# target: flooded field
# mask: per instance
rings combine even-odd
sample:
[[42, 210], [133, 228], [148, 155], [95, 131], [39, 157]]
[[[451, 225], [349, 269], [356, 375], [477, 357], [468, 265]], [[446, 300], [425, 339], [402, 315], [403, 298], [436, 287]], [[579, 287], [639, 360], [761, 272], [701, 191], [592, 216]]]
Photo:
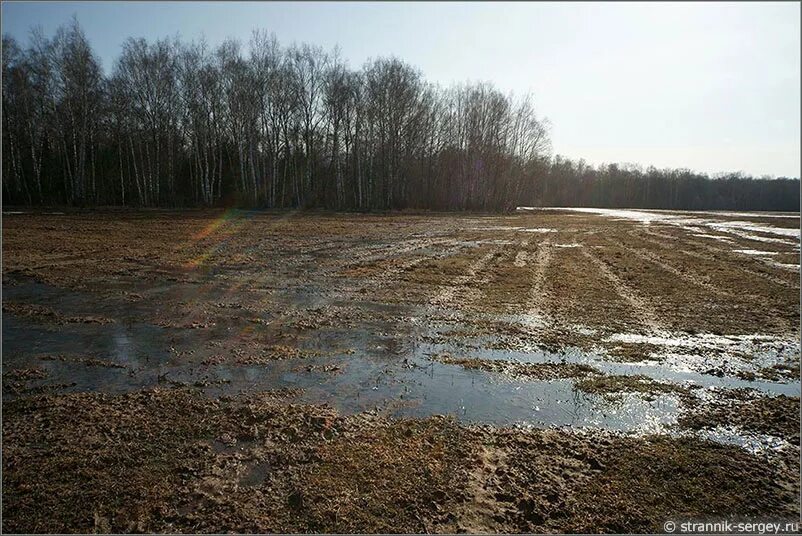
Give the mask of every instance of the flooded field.
[[524, 208], [511, 215], [347, 215], [244, 212], [185, 212], [3, 213], [3, 527], [4, 531], [427, 532], [659, 531], [671, 515], [799, 518], [800, 265], [799, 214]]

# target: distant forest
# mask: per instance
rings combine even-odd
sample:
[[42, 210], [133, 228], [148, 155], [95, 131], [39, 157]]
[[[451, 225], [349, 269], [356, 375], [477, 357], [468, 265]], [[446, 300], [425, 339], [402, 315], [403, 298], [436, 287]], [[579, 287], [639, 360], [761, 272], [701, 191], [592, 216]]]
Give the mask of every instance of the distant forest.
[[418, 209], [502, 211], [521, 205], [627, 207], [691, 209], [799, 210], [799, 179], [755, 178], [735, 175], [713, 178], [683, 170], [661, 170], [609, 165], [596, 168], [551, 155], [547, 123], [536, 115], [531, 98], [506, 95], [486, 82], [443, 88], [425, 81], [418, 70], [396, 58], [376, 58], [355, 71], [338, 54], [305, 44], [282, 47], [271, 34], [255, 31], [245, 53], [241, 44], [231, 39], [213, 48], [201, 41], [127, 39], [108, 77], [75, 19], [49, 38], [35, 29], [26, 48], [7, 35], [2, 39], [2, 163], [4, 204], [155, 207], [222, 206], [356, 210]]
[[639, 166], [614, 164], [592, 167], [581, 161], [574, 161], [557, 156], [545, 164], [532, 180], [524, 198], [528, 206], [562, 206], [616, 208], [640, 208], [702, 210], [800, 211], [800, 180], [796, 178], [756, 178], [739, 173], [720, 174], [714, 177], [684, 169], [658, 169], [651, 167], [645, 170]]

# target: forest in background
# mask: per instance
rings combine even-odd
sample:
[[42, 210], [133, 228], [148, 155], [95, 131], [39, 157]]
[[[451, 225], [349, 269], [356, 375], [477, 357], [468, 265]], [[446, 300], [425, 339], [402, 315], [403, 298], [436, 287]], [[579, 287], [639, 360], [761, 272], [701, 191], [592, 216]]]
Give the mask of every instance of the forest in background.
[[351, 69], [338, 53], [305, 44], [282, 47], [272, 35], [256, 30], [246, 48], [233, 39], [212, 48], [202, 41], [127, 39], [109, 75], [104, 74], [99, 60], [75, 19], [50, 37], [35, 29], [26, 47], [7, 36], [3, 36], [2, 135], [3, 202], [7, 205], [133, 206], [141, 207], [237, 206], [267, 208], [320, 208], [342, 210], [416, 209], [502, 211], [522, 205], [755, 210], [799, 210], [799, 179], [758, 178], [735, 174], [711, 177], [686, 170], [648, 168], [611, 164], [597, 167], [551, 155], [548, 124], [536, 114], [531, 98], [507, 95], [485, 82], [443, 88], [425, 81], [418, 70], [396, 58], [371, 59], [360, 69]]
[[526, 190], [524, 201], [527, 206], [542, 206], [620, 208], [645, 208], [683, 210], [742, 210], [765, 211], [800, 211], [800, 180], [796, 178], [756, 178], [740, 173], [722, 173], [712, 177], [685, 169], [659, 169], [652, 167], [645, 169], [633, 164], [616, 164], [589, 166], [580, 160], [576, 161], [555, 156], [544, 167]]

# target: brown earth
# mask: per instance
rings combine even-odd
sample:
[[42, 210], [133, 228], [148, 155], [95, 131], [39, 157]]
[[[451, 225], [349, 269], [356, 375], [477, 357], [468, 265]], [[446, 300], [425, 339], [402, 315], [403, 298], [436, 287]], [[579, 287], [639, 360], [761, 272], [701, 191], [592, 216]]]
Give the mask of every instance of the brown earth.
[[696, 429], [713, 428], [717, 426], [735, 425], [749, 431], [776, 436], [798, 445], [800, 440], [800, 429], [799, 422], [800, 402], [798, 398], [782, 395], [771, 397], [756, 397], [750, 391], [729, 391], [713, 403], [700, 407], [695, 411], [681, 416], [680, 421], [683, 426]]
[[[121, 327], [112, 306], [125, 309], [129, 322], [158, 328], [170, 336], [169, 360], [158, 367], [186, 367], [199, 375], [178, 380], [159, 368], [148, 383], [127, 394], [109, 395], [102, 387], [76, 394], [73, 380], [49, 376], [38, 364], [122, 370], [133, 377], [138, 371], [105, 355], [61, 354], [3, 357], [3, 531], [8, 532], [654, 532], [671, 516], [743, 516], [799, 518], [799, 398], [750, 395], [719, 402], [692, 401], [696, 389], [634, 375], [607, 374], [577, 363], [526, 363], [482, 358], [482, 351], [603, 351], [613, 361], [630, 364], [659, 359], [657, 344], [610, 340], [614, 334], [767, 335], [794, 340], [799, 334], [799, 276], [768, 261], [799, 264], [799, 251], [793, 245], [728, 236], [727, 242], [694, 235], [699, 232], [661, 223], [646, 225], [593, 215], [557, 211], [503, 215], [245, 213], [236, 211], [103, 211], [57, 215], [26, 214], [3, 217], [3, 287], [42, 285], [52, 292], [81, 291], [98, 309], [75, 313], [56, 297], [37, 303], [3, 299], [3, 314], [51, 333], [73, 327]], [[662, 394], [678, 396], [688, 408], [679, 423], [691, 431], [725, 424], [790, 441], [784, 453], [754, 455], [739, 447], [673, 435], [623, 437], [603, 430], [582, 432], [469, 424], [440, 416], [399, 420], [372, 412], [340, 413], [327, 406], [293, 403], [291, 391], [248, 393], [229, 397], [199, 390], [223, 381], [203, 376], [217, 367], [272, 367], [291, 360], [293, 374], [342, 374], [361, 339], [326, 339], [336, 331], [364, 334], [374, 350], [405, 368], [410, 345], [439, 343], [460, 351], [439, 362], [535, 382], [569, 378], [580, 391], [612, 397], [629, 392], [647, 399]], [[730, 371], [716, 349], [684, 349], [713, 373], [743, 380], [798, 381], [799, 350], [785, 363], [756, 364], [753, 370]], [[800, 220], [746, 216], [736, 218], [789, 228]], [[764, 258], [736, 253], [738, 249], [777, 253]]]
[[[212, 322], [215, 316], [265, 308], [272, 292], [289, 284], [314, 283], [334, 292], [369, 293], [374, 300], [458, 305], [468, 311], [521, 314], [535, 308], [562, 321], [606, 332], [643, 329], [650, 322], [678, 330], [738, 333], [759, 325], [762, 333], [785, 333], [799, 330], [798, 275], [731, 252], [738, 247], [783, 251], [799, 260], [799, 254], [790, 247], [735, 238], [736, 246], [723, 247], [672, 226], [636, 227], [630, 222], [584, 214], [546, 213], [488, 217], [348, 215], [250, 215], [246, 213], [170, 212], [156, 211], [43, 216], [27, 214], [4, 218], [4, 277], [21, 274], [59, 286], [95, 290], [141, 300], [159, 282], [185, 282], [221, 288], [248, 288], [255, 296], [236, 295], [232, 310], [204, 300], [167, 300], [163, 322], [176, 322], [175, 314]], [[32, 309], [20, 314], [47, 315], [51, 312]], [[581, 343], [582, 335], [573, 336], [557, 327], [561, 334]], [[25, 305], [3, 303], [11, 312]], [[527, 255], [514, 265], [519, 251]]]
[[80, 394], [14, 400], [4, 406], [3, 437], [3, 532], [459, 532], [620, 532], [657, 531], [670, 516], [798, 516], [798, 466], [778, 464], [750, 455], [738, 448], [697, 440], [660, 437], [626, 438], [600, 432], [586, 435], [555, 431], [462, 426], [443, 416], [420, 420], [388, 420], [369, 413], [344, 418], [329, 408], [286, 404], [280, 393], [214, 401], [187, 389], [154, 390], [119, 396]]

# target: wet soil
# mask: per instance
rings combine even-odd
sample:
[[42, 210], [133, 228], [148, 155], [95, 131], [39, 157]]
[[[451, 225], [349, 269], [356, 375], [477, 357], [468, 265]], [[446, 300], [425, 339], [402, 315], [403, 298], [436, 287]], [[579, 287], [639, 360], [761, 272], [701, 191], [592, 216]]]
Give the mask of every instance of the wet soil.
[[471, 531], [508, 532], [657, 532], [665, 519], [679, 512], [689, 516], [797, 516], [795, 467], [753, 456], [740, 448], [697, 439], [657, 436], [625, 437], [599, 431], [583, 434], [551, 430], [463, 426], [450, 418], [388, 419], [370, 412], [343, 417], [329, 407], [288, 404], [281, 393], [264, 392], [257, 395], [213, 400], [192, 389], [151, 389], [118, 396], [90, 393], [18, 399], [4, 406], [3, 436], [4, 532], [448, 532]]
[[602, 374], [590, 365], [578, 364], [538, 363], [522, 363], [509, 361], [455, 358], [445, 355], [441, 355], [436, 358], [443, 363], [459, 365], [467, 369], [471, 369], [498, 372], [512, 376], [542, 380], [547, 379], [584, 377], [591, 374]]
[[799, 216], [676, 214], [675, 220], [645, 222], [572, 211], [540, 211], [503, 215], [358, 215], [188, 211], [22, 214], [3, 217], [3, 530], [26, 532], [223, 531], [256, 532], [656, 531], [671, 514], [797, 516], [799, 433], [799, 277], [787, 266], [799, 264], [799, 240], [787, 234]]
[[756, 396], [753, 392], [746, 390], [727, 390], [717, 396], [714, 401], [680, 417], [680, 425], [695, 429], [710, 429], [723, 426], [735, 426], [754, 433], [765, 434], [783, 439], [798, 446], [800, 439], [799, 413], [800, 407], [799, 398], [782, 395], [767, 397]]

